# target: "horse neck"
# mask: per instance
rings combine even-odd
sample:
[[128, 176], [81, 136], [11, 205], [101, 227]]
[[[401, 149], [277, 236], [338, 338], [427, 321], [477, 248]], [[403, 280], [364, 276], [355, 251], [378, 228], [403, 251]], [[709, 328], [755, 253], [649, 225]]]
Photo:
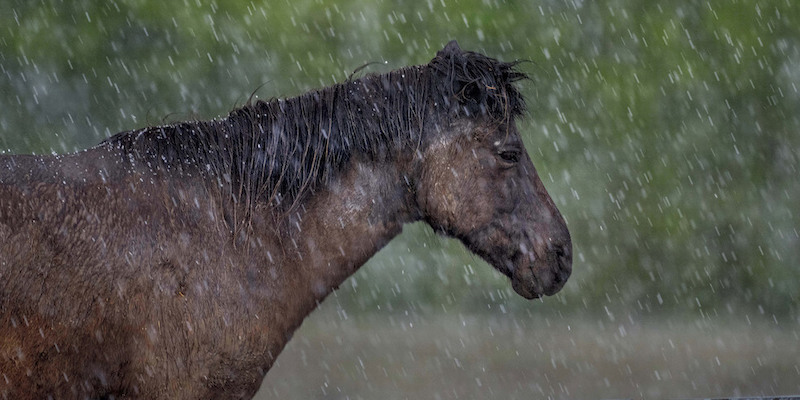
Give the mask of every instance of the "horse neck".
[[383, 162], [352, 160], [348, 168], [317, 191], [304, 202], [300, 211], [291, 217], [280, 240], [284, 259], [281, 267], [283, 282], [290, 282], [291, 289], [284, 290], [285, 296], [296, 298], [301, 295], [309, 301], [296, 311], [295, 320], [297, 324], [321, 301], [402, 230], [402, 224], [419, 219], [413, 195], [406, 183], [406, 172], [398, 169], [398, 162]]

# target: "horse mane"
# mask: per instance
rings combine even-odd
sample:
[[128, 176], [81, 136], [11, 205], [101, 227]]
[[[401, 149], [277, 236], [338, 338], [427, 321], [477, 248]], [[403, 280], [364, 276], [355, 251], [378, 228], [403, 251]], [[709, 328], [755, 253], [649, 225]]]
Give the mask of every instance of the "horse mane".
[[343, 170], [350, 160], [357, 156], [369, 159], [391, 159], [396, 149], [417, 147], [423, 139], [424, 128], [429, 119], [438, 118], [436, 123], [447, 124], [448, 120], [462, 114], [482, 114], [500, 122], [521, 115], [525, 107], [524, 100], [512, 83], [527, 76], [516, 69], [517, 62], [501, 62], [478, 53], [466, 52], [448, 45], [429, 64], [407, 67], [382, 74], [373, 74], [308, 92], [296, 97], [250, 103], [232, 111], [224, 118], [207, 121], [182, 122], [119, 133], [100, 144], [120, 149], [129, 159], [141, 161], [160, 173], [176, 173], [181, 176], [201, 176], [217, 187], [226, 189], [232, 200], [249, 208], [258, 203], [290, 211], [300, 204], [305, 195], [317, 189], [320, 184]]

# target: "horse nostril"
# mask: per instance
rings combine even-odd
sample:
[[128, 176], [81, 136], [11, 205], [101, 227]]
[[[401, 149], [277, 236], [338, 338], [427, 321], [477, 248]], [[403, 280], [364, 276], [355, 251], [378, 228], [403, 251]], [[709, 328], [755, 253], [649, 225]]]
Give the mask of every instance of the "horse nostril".
[[562, 282], [566, 281], [571, 274], [572, 266], [571, 244], [568, 242], [566, 243], [551, 243], [549, 250], [553, 253], [554, 259], [557, 263], [558, 269], [556, 273], [556, 277], [557, 281]]
[[561, 243], [555, 243], [557, 244], [550, 243], [548, 246], [548, 250], [553, 253], [556, 258], [560, 260], [571, 259], [571, 252], [568, 245], [565, 245]]
[[564, 246], [560, 246], [558, 249], [558, 255], [564, 264], [570, 264], [571, 266], [572, 256], [571, 251], [568, 247]]

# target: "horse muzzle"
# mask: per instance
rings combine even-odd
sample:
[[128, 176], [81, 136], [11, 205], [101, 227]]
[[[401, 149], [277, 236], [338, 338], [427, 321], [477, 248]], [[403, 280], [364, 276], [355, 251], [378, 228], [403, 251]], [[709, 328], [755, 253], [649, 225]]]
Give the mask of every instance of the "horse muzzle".
[[514, 270], [511, 275], [512, 287], [516, 293], [527, 299], [535, 299], [545, 295], [550, 296], [555, 294], [562, 289], [571, 274], [572, 268], [572, 247], [571, 242], [568, 238], [565, 242], [548, 243], [546, 249], [540, 257], [533, 251], [520, 253], [516, 261]]

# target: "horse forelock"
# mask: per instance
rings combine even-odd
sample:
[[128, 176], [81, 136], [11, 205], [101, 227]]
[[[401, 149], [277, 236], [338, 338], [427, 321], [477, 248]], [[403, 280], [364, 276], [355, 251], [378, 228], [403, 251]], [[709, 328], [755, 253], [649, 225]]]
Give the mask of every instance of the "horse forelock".
[[522, 115], [526, 108], [525, 100], [514, 83], [529, 77], [517, 68], [521, 61], [503, 62], [476, 52], [462, 51], [456, 46], [452, 47], [449, 45], [439, 53], [428, 65], [440, 75], [440, 84], [445, 95], [449, 94], [459, 100], [464, 94], [464, 88], [471, 84], [477, 85], [483, 95], [477, 105], [484, 113], [496, 120], [504, 122]]

